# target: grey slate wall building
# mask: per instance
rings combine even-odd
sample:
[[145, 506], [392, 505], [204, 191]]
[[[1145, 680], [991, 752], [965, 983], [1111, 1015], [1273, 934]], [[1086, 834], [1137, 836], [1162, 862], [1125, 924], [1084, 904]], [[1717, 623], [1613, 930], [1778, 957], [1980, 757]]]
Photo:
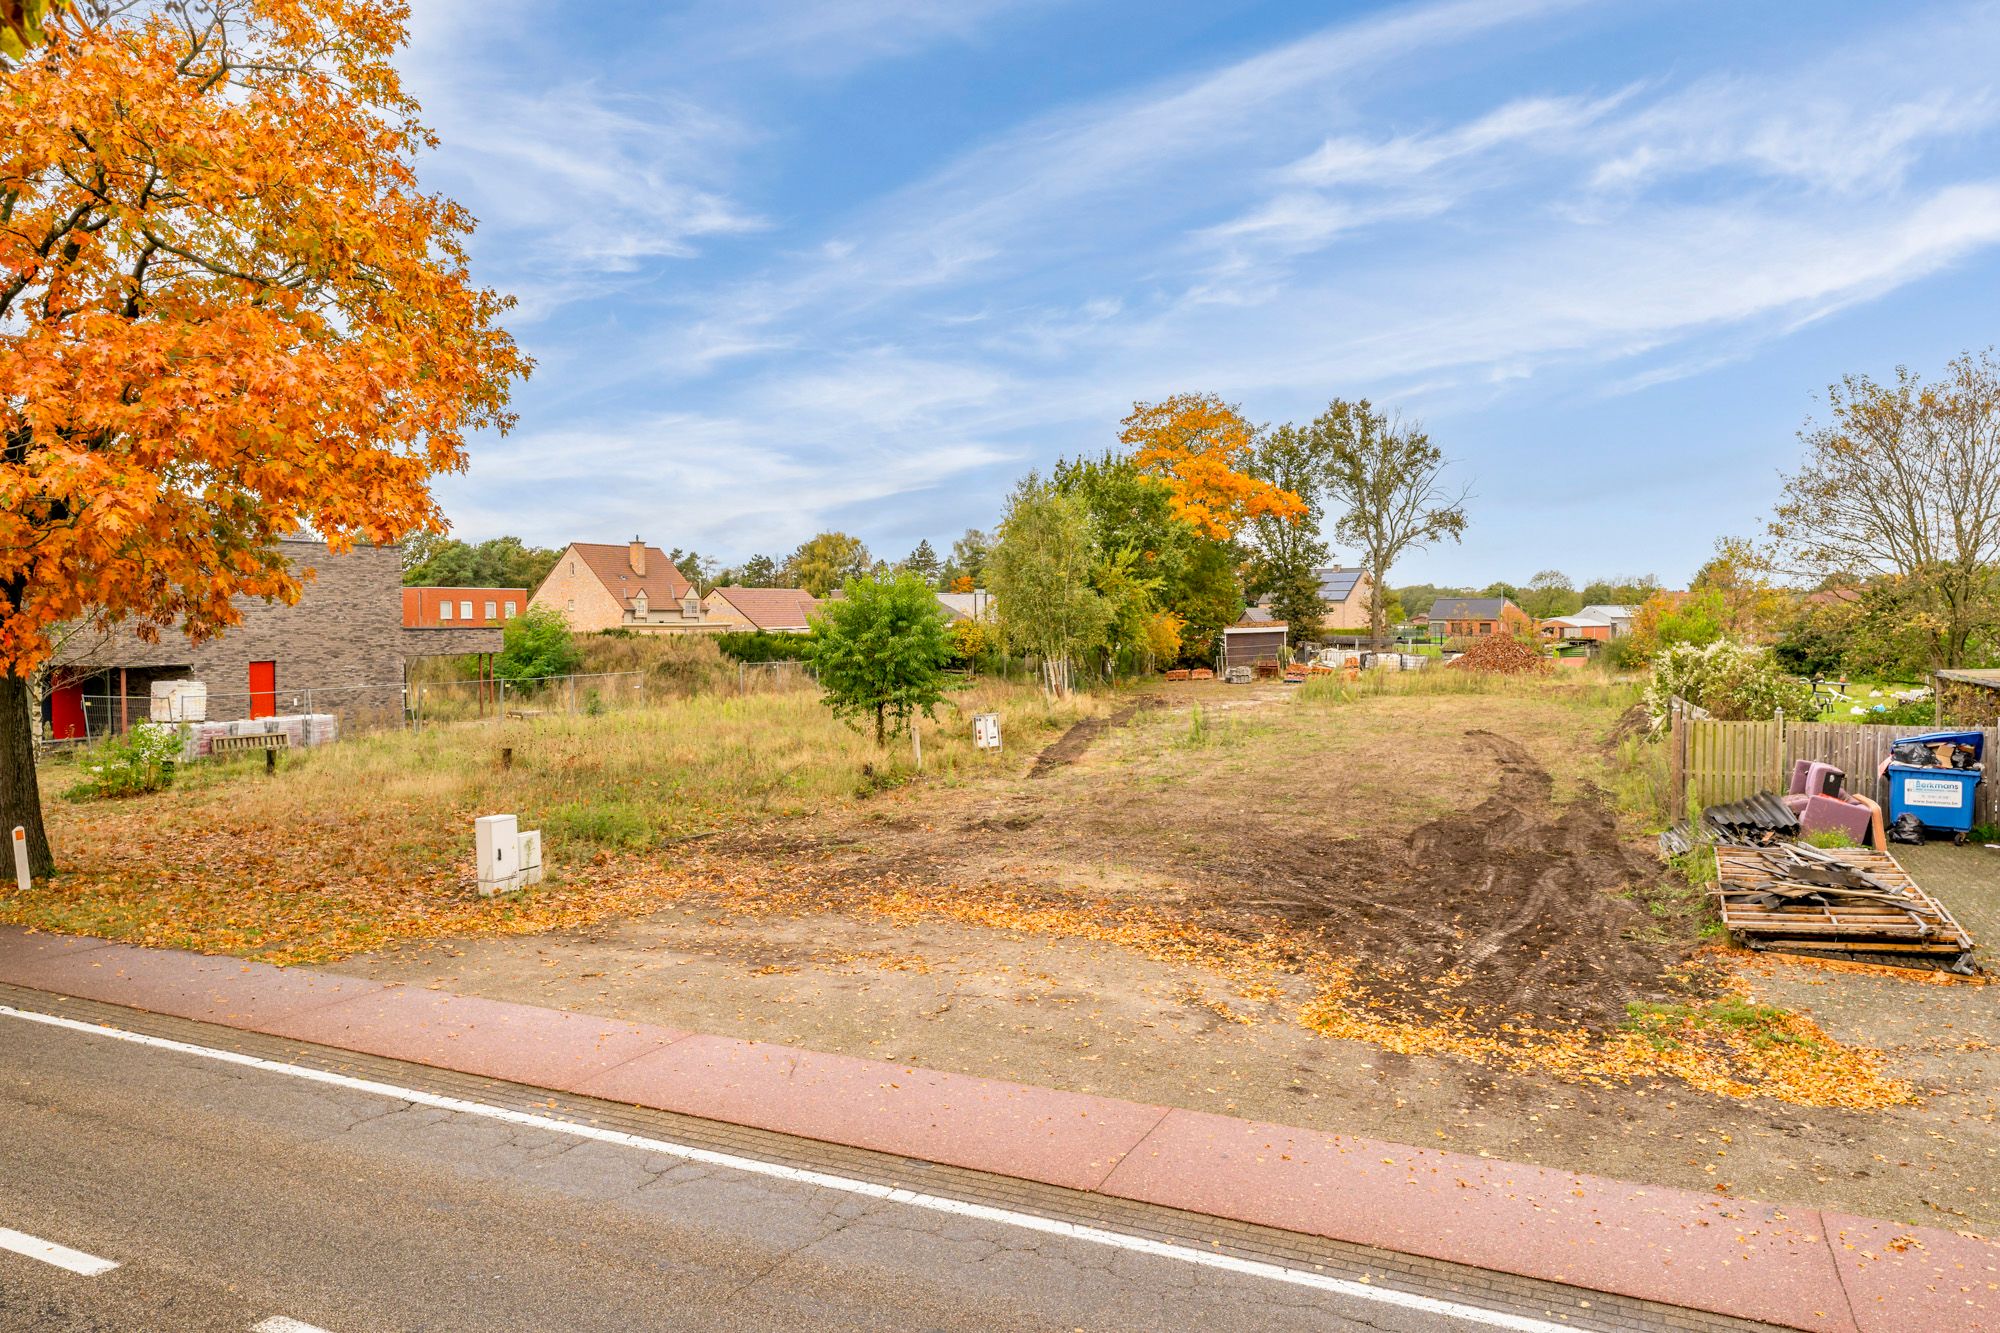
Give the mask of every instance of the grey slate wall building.
[[69, 718], [86, 717], [90, 736], [147, 718], [153, 680], [193, 678], [207, 686], [207, 718], [223, 720], [271, 713], [330, 713], [339, 715], [342, 731], [402, 721], [407, 660], [418, 657], [497, 652], [502, 647], [500, 628], [405, 628], [402, 619], [400, 548], [358, 546], [346, 554], [332, 554], [320, 540], [296, 539], [280, 543], [295, 568], [314, 572], [294, 607], [247, 597], [237, 601], [243, 622], [204, 644], [192, 644], [178, 631], [166, 631], [150, 644], [127, 627], [73, 637], [59, 652], [42, 710], [46, 736], [73, 739]]

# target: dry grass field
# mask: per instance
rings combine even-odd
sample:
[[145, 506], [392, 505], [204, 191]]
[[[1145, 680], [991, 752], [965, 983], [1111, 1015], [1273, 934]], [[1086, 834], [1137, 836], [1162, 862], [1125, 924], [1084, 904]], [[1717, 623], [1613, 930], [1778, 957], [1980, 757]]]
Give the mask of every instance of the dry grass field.
[[[50, 804], [50, 829], [63, 873], [28, 897], [0, 896], [0, 920], [173, 947], [242, 954], [279, 962], [322, 961], [401, 939], [544, 929], [641, 909], [679, 889], [652, 883], [654, 867], [683, 868], [687, 852], [723, 829], [859, 804], [910, 782], [915, 775], [907, 742], [879, 751], [870, 738], [832, 718], [811, 691], [703, 695], [591, 715], [552, 708], [536, 718], [474, 721], [365, 736], [283, 756], [276, 777], [265, 777], [262, 757], [189, 766], [169, 791], [128, 800]], [[998, 711], [1018, 744], [1034, 746], [1105, 705], [1090, 696], [1052, 705], [1026, 687], [986, 681], [957, 695], [926, 729], [923, 781], [946, 787], [983, 771], [970, 737], [970, 712]], [[492, 812], [516, 812], [524, 828], [542, 828], [552, 874], [536, 893], [495, 901], [478, 898], [471, 863], [471, 820]], [[69, 786], [60, 761], [42, 774], [47, 792]]]

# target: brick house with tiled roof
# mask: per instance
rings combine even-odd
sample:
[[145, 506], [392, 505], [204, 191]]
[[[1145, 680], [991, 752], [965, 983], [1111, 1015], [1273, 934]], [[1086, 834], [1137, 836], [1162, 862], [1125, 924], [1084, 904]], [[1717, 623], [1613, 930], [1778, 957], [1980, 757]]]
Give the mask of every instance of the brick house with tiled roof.
[[561, 613], [574, 632], [590, 632], [623, 629], [646, 632], [716, 632], [729, 626], [709, 621], [703, 613], [700, 595], [660, 548], [647, 546], [640, 538], [623, 545], [571, 543], [530, 598], [530, 607], [547, 607]]
[[709, 620], [726, 623], [725, 628], [740, 630], [757, 630], [775, 633], [806, 633], [810, 628], [809, 620], [819, 603], [803, 589], [738, 587], [713, 588], [703, 599], [704, 613]]
[[1506, 597], [1460, 598], [1439, 598], [1429, 610], [1429, 627], [1434, 633], [1441, 630], [1448, 638], [1480, 638], [1498, 636], [1524, 637], [1535, 633], [1535, 620]]

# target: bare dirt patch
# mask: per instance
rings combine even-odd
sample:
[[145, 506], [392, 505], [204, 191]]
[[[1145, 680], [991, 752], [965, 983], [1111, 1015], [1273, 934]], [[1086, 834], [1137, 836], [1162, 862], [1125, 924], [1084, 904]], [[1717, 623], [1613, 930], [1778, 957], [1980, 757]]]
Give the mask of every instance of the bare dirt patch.
[[1262, 892], [1235, 900], [1242, 908], [1276, 915], [1342, 944], [1361, 961], [1355, 979], [1370, 996], [1385, 1004], [1427, 1010], [1455, 1009], [1488, 1027], [1523, 1022], [1602, 1029], [1623, 1023], [1632, 1000], [1658, 999], [1683, 988], [1666, 979], [1687, 952], [1687, 937], [1662, 928], [1635, 900], [1636, 890], [1659, 878], [1659, 869], [1630, 846], [1603, 794], [1591, 788], [1564, 806], [1553, 803], [1554, 779], [1520, 743], [1479, 727], [1464, 738], [1493, 758], [1499, 781], [1478, 804], [1424, 823], [1407, 837], [1364, 836], [1331, 868], [1322, 860], [1266, 856], [1256, 865]]
[[1027, 775], [1031, 779], [1043, 778], [1060, 767], [1075, 762], [1100, 734], [1126, 724], [1143, 709], [1158, 706], [1159, 700], [1150, 696], [1144, 696], [1124, 705], [1108, 715], [1087, 717], [1074, 724], [1059, 738], [1037, 756]]

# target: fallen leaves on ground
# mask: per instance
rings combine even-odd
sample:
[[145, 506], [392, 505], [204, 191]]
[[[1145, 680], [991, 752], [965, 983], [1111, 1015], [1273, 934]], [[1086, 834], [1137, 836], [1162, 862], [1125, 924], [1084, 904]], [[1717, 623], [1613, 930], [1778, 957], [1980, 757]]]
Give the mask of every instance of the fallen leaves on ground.
[[[1295, 1017], [1311, 1031], [1413, 1056], [1452, 1055], [1492, 1067], [1606, 1087], [1668, 1076], [1720, 1097], [1766, 1096], [1802, 1106], [1874, 1110], [1915, 1100], [1910, 1084], [1889, 1074], [1879, 1053], [1840, 1044], [1805, 1016], [1778, 1010], [1751, 1027], [1703, 1021], [1700, 1008], [1653, 1015], [1636, 1030], [1549, 1029], [1446, 1002], [1389, 1002], [1357, 985], [1357, 964], [1321, 937], [1276, 920], [1198, 920], [1164, 908], [1041, 890], [860, 880], [801, 864], [748, 863], [686, 851], [665, 863], [608, 854], [520, 895], [481, 899], [463, 868], [448, 863], [427, 871], [384, 866], [364, 874], [342, 858], [354, 841], [338, 820], [321, 820], [284, 830], [282, 857], [229, 832], [186, 828], [115, 850], [97, 847], [100, 868], [0, 898], [0, 920], [163, 947], [248, 956], [279, 964], [323, 962], [401, 941], [529, 934], [581, 927], [693, 900], [741, 915], [845, 913], [912, 925], [925, 921], [1111, 946], [1160, 963], [1218, 974], [1250, 1003], [1275, 1008], [1302, 983], [1313, 993]], [[1691, 984], [1711, 996], [1744, 996], [1741, 979], [1706, 965]], [[1253, 1020], [1225, 1006], [1218, 1015], [1237, 1023]], [[921, 970], [915, 958], [894, 962], [896, 969]]]

